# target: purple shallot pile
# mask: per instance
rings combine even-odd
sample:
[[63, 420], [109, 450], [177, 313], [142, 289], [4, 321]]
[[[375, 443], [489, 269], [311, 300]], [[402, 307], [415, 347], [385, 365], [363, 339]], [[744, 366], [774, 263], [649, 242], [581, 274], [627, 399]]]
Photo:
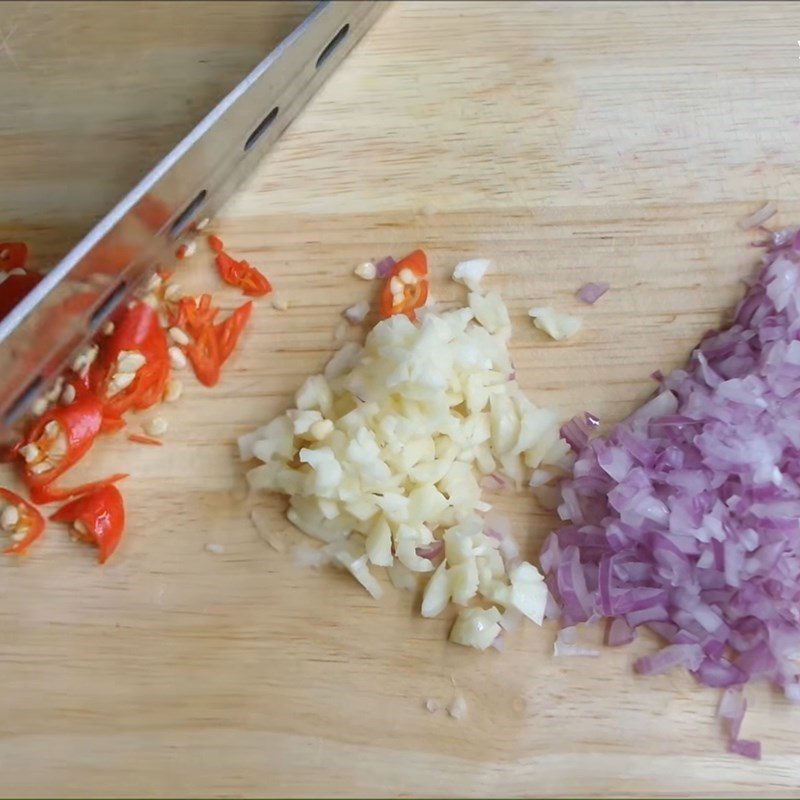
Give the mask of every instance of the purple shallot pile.
[[741, 688], [752, 680], [767, 679], [793, 702], [800, 702], [800, 234], [776, 234], [762, 270], [737, 308], [733, 324], [725, 330], [708, 332], [692, 354], [688, 366], [662, 378], [656, 395], [608, 435], [589, 440], [590, 425], [572, 425], [570, 441], [577, 453], [573, 474], [562, 482], [558, 516], [568, 524], [548, 537], [540, 557], [551, 591], [560, 604], [562, 626], [607, 618], [609, 645], [627, 644], [641, 624], [656, 632], [667, 644], [659, 651], [636, 661], [636, 671], [650, 675], [683, 665], [704, 685], [725, 688], [719, 715], [728, 722], [730, 751], [753, 758], [760, 757], [760, 743], [738, 738], [746, 704]]

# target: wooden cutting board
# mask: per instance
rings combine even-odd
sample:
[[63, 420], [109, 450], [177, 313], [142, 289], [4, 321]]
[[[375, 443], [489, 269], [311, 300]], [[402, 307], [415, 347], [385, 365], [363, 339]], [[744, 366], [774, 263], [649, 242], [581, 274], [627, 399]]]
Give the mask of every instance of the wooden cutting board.
[[[182, 402], [158, 411], [171, 421], [164, 447], [135, 446], [122, 437], [101, 442], [81, 472], [98, 476], [124, 466], [130, 525], [120, 550], [104, 568], [55, 526], [27, 558], [0, 562], [5, 593], [0, 625], [4, 687], [0, 695], [0, 791], [4, 796], [501, 795], [796, 795], [800, 781], [800, 711], [764, 686], [753, 689], [743, 735], [764, 741], [761, 763], [727, 755], [716, 714], [717, 695], [681, 673], [642, 679], [631, 672], [634, 658], [657, 647], [650, 637], [591, 659], [553, 659], [554, 629], [528, 625], [509, 638], [506, 654], [476, 652], [446, 643], [448, 621], [419, 619], [417, 598], [391, 590], [375, 603], [346, 575], [297, 567], [291, 554], [268, 547], [249, 522], [247, 509], [258, 504], [287, 543], [302, 540], [283, 520], [280, 498], [245, 498], [242, 467], [234, 460], [234, 437], [284, 410], [304, 376], [325, 364], [342, 309], [376, 288], [350, 276], [358, 261], [423, 246], [431, 256], [434, 296], [450, 304], [463, 301], [463, 291], [447, 279], [457, 259], [485, 255], [494, 261], [488, 285], [501, 291], [512, 309], [518, 377], [532, 400], [555, 407], [564, 418], [586, 407], [610, 422], [620, 419], [652, 391], [651, 371], [679, 366], [705, 329], [722, 323], [759, 257], [734, 222], [769, 198], [779, 206], [781, 225], [800, 219], [800, 118], [793, 106], [800, 80], [792, 4], [439, 3], [394, 4], [213, 226], [233, 251], [264, 267], [291, 308], [281, 314], [261, 301], [246, 339], [217, 389], [202, 389], [188, 376]], [[575, 342], [551, 344], [529, 326], [524, 310], [542, 302], [583, 314], [584, 330]], [[495, 498], [532, 557], [555, 520], [524, 496]], [[185, 289], [215, 288], [229, 308], [239, 299], [220, 288], [204, 246], [180, 271]], [[579, 306], [572, 296], [583, 281], [607, 280], [613, 288], [594, 308]], [[468, 702], [468, 717], [460, 721], [424, 709], [428, 697], [445, 706], [459, 690]]]

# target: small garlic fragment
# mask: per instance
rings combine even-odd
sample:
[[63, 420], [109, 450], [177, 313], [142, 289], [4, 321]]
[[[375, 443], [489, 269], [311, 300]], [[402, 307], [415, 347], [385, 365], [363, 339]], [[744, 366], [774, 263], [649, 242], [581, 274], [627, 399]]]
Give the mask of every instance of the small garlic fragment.
[[358, 265], [354, 270], [354, 274], [358, 277], [364, 280], [374, 280], [377, 276], [377, 270], [375, 264], [371, 262], [365, 262]]
[[310, 426], [309, 432], [312, 438], [318, 441], [322, 441], [334, 431], [334, 423], [329, 419], [323, 419], [315, 422]]
[[147, 422], [144, 427], [145, 432], [150, 436], [155, 437], [163, 436], [168, 429], [168, 422], [165, 418], [156, 416]]
[[453, 719], [460, 720], [467, 716], [467, 704], [463, 694], [458, 693], [454, 698], [447, 708], [447, 712]]
[[271, 302], [274, 309], [280, 311], [284, 311], [288, 309], [289, 305], [288, 301], [279, 294], [275, 293], [273, 297]]

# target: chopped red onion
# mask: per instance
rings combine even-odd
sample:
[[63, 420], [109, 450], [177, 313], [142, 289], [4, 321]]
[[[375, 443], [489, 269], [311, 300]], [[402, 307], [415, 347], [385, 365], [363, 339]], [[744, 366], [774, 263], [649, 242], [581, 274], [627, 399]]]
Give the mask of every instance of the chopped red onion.
[[440, 556], [443, 551], [444, 545], [443, 541], [437, 540], [427, 545], [415, 547], [416, 555], [421, 558], [432, 560]]
[[582, 414], [576, 415], [561, 427], [560, 431], [560, 435], [570, 446], [574, 452], [579, 453], [588, 443], [590, 434], [599, 426], [600, 422], [596, 416], [588, 412]]
[[376, 274], [378, 278], [383, 279], [387, 277], [397, 263], [391, 256], [387, 256], [376, 263]]
[[729, 752], [756, 760], [761, 760], [761, 746], [760, 742], [751, 740], [734, 740], [729, 743]]
[[489, 491], [499, 492], [508, 488], [508, 482], [502, 475], [493, 472], [483, 477], [480, 481], [481, 487], [486, 489]]
[[612, 620], [609, 626], [606, 637], [606, 644], [613, 647], [627, 644], [633, 641], [636, 636], [636, 632], [634, 628], [630, 627], [624, 618], [619, 617]]
[[[653, 398], [605, 437], [590, 438], [579, 418], [561, 432], [578, 453], [571, 477], [561, 482], [559, 516], [568, 524], [547, 538], [540, 559], [551, 591], [561, 606], [561, 625], [569, 626], [598, 617], [611, 618], [608, 644], [627, 642], [638, 625], [647, 625], [668, 643], [661, 651], [636, 661], [636, 671], [649, 675], [683, 665], [703, 684], [733, 690], [761, 677], [774, 683], [793, 701], [800, 701], [800, 663], [793, 659], [800, 650], [800, 316], [800, 249], [795, 249], [796, 228], [765, 254], [763, 268], [738, 306], [731, 328], [706, 334], [685, 367], [665, 376], [654, 374], [661, 387]], [[727, 700], [725, 717], [731, 720], [731, 751], [757, 759], [759, 744], [737, 739], [741, 719]]]
[[580, 300], [588, 304], [593, 304], [609, 290], [609, 284], [604, 282], [592, 282], [583, 285], [578, 291], [576, 295]]
[[725, 720], [728, 724], [728, 733], [730, 741], [738, 739], [741, 726], [746, 710], [747, 704], [740, 688], [727, 688], [723, 694], [718, 711], [718, 716]]

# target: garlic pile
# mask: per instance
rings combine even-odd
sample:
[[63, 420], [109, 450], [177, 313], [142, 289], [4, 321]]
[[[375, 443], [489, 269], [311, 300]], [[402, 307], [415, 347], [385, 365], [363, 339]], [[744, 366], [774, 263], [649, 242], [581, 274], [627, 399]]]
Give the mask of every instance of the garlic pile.
[[289, 495], [288, 519], [304, 533], [325, 543], [331, 560], [346, 568], [376, 598], [382, 593], [373, 567], [389, 567], [393, 583], [403, 582], [403, 573], [430, 573], [421, 603], [423, 617], [437, 616], [452, 602], [462, 607], [451, 633], [451, 640], [483, 650], [501, 633], [501, 607], [511, 614], [521, 614], [541, 625], [548, 592], [538, 569], [516, 557], [516, 548], [505, 546], [508, 533], [493, 530], [481, 515], [492, 507], [481, 499], [481, 477], [499, 472], [516, 485], [527, 484], [535, 468], [563, 463], [569, 448], [561, 438], [555, 413], [531, 404], [516, 383], [507, 345], [512, 331], [508, 313], [498, 293], [481, 293], [479, 281], [489, 263], [473, 262], [455, 274], [470, 285], [468, 307], [439, 313], [423, 308], [416, 324], [400, 314], [377, 323], [362, 346], [349, 342], [334, 355], [322, 373], [308, 378], [297, 393], [294, 408], [239, 440], [241, 457], [264, 462], [247, 473], [250, 487]]

